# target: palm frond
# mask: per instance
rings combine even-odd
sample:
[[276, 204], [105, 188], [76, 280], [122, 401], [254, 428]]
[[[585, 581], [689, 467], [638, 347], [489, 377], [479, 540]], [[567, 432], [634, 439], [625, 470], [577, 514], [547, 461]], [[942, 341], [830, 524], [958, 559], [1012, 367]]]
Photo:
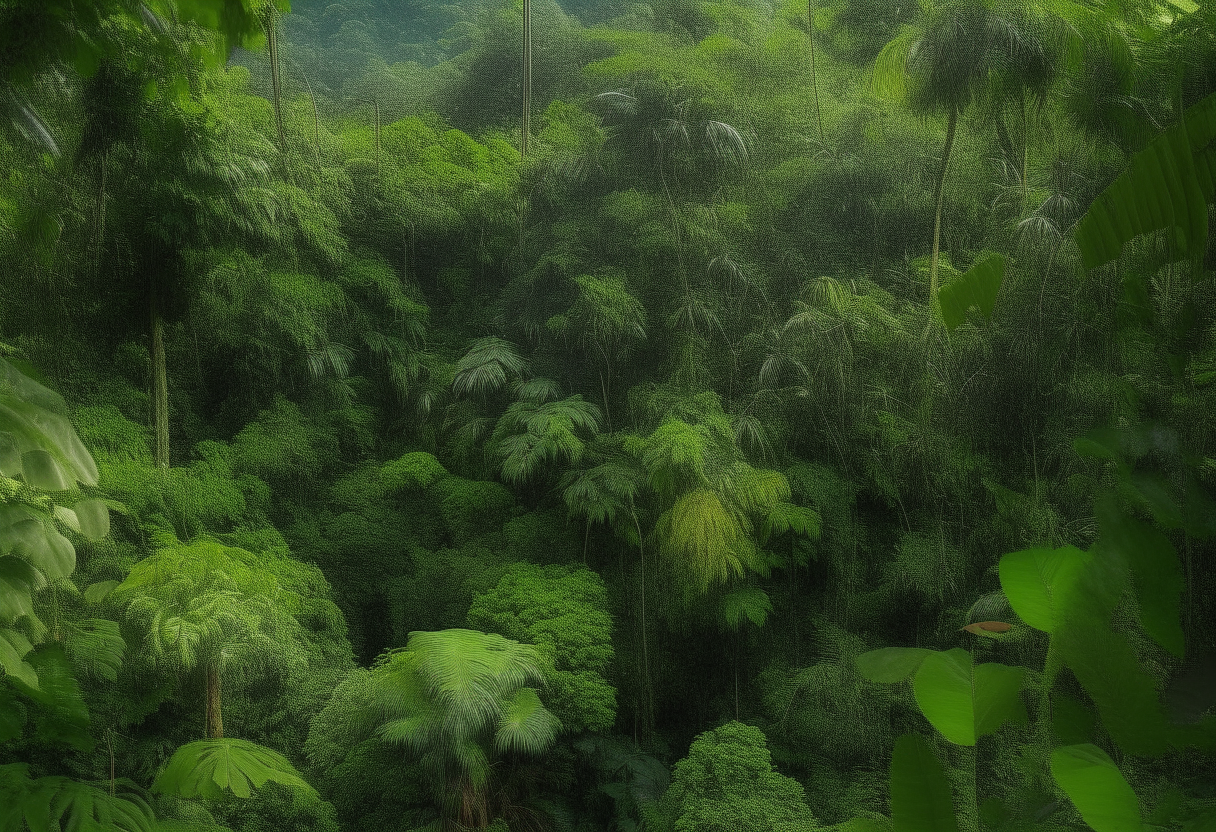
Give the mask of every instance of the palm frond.
[[561, 721], [545, 708], [535, 690], [531, 688], [520, 688], [505, 708], [496, 730], [494, 742], [495, 749], [501, 753], [517, 753], [535, 756], [542, 753], [554, 742], [561, 727]]
[[458, 362], [452, 388], [456, 395], [472, 394], [482, 396], [497, 391], [506, 385], [509, 376], [518, 376], [527, 370], [528, 362], [519, 355], [514, 345], [496, 337], [488, 337], [476, 340], [468, 351]]

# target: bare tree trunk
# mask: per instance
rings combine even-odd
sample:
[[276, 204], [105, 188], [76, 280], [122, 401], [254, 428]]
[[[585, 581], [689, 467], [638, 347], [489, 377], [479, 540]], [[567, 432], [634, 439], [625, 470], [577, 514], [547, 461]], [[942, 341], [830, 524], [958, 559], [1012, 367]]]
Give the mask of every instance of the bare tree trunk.
[[824, 134], [818, 92], [814, 40], [814, 0], [808, 0], [808, 39], [810, 54], [810, 60], [811, 80], [816, 114], [820, 139], [823, 140]]
[[150, 291], [151, 366], [152, 386], [152, 419], [154, 431], [154, 454], [156, 467], [166, 470], [169, 466], [169, 437], [167, 375], [163, 333], [164, 323], [160, 308], [158, 288], [154, 284]]
[[281, 108], [281, 83], [279, 63], [279, 56], [275, 23], [275, 12], [273, 7], [268, 10], [265, 20], [272, 81], [273, 97], [273, 107], [280, 150], [286, 153], [286, 143]]
[[206, 729], [207, 739], [220, 739], [224, 737], [221, 708], [222, 696], [221, 674], [218, 663], [208, 665], [206, 669]]
[[528, 142], [530, 130], [532, 50], [531, 37], [531, 0], [523, 0], [523, 92], [521, 128], [521, 158], [526, 157], [528, 152]]

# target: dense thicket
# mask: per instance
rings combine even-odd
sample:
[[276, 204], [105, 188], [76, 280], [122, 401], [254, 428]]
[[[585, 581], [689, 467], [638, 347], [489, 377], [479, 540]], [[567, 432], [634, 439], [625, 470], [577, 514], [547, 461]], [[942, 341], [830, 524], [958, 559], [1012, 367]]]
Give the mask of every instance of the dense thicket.
[[156, 830], [1032, 830], [1216, 829], [1216, 213], [1216, 8], [1210, 0], [655, 1], [430, 3], [413, 0], [0, 0], [0, 828]]

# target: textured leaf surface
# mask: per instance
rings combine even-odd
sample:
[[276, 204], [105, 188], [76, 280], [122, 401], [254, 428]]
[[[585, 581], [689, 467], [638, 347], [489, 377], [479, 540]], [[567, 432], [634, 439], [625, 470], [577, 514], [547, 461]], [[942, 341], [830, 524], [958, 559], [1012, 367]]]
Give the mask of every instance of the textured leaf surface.
[[940, 312], [947, 329], [952, 330], [965, 321], [968, 309], [976, 306], [985, 319], [991, 317], [1004, 277], [1006, 263], [1005, 256], [998, 254], [989, 254], [979, 260], [963, 275], [941, 287], [938, 293]]
[[889, 647], [867, 652], [856, 657], [856, 663], [859, 671], [863, 677], [871, 681], [890, 684], [904, 680], [918, 669], [923, 661], [935, 651], [922, 648], [909, 648]]
[[38, 678], [35, 669], [23, 659], [31, 651], [31, 645], [24, 635], [9, 628], [0, 628], [0, 666], [6, 675], [19, 679], [31, 688], [38, 689]]
[[1135, 794], [1120, 771], [1105, 751], [1095, 745], [1086, 743], [1058, 748], [1052, 752], [1050, 765], [1053, 776], [1075, 805], [1087, 824], [1097, 832], [1138, 832], [1143, 829], [1139, 805]]
[[1075, 547], [1066, 546], [1058, 549], [1029, 549], [1003, 556], [999, 564], [999, 573], [1002, 586], [1010, 604], [1026, 624], [1051, 634], [1059, 622], [1059, 599], [1077, 579], [1089, 556]]
[[61, 829], [65, 832], [152, 832], [157, 828], [156, 819], [149, 804], [134, 784], [126, 780], [116, 780], [117, 792], [112, 797], [106, 789], [60, 776], [29, 778], [26, 764], [0, 765], [0, 828], [7, 830], [44, 830]]
[[313, 789], [285, 757], [272, 749], [241, 739], [226, 738], [192, 742], [180, 747], [173, 755], [152, 787], [154, 791], [189, 799], [197, 798], [220, 799], [228, 792], [238, 797], [249, 798], [254, 790], [272, 781], [316, 794]]
[[1006, 721], [1025, 721], [1025, 712], [1018, 694], [1025, 669], [991, 663], [973, 667], [970, 654], [964, 650], [956, 648], [945, 653], [933, 653], [924, 660], [914, 678], [914, 692], [918, 705], [925, 716], [944, 737], [955, 744], [973, 746], [979, 737], [996, 732]]
[[892, 828], [897, 832], [957, 832], [958, 828], [949, 785], [942, 768], [929, 742], [919, 734], [905, 734], [896, 741], [891, 764], [891, 796]]
[[1175, 236], [1180, 252], [1189, 257], [1201, 256], [1206, 246], [1208, 226], [1207, 204], [1214, 197], [1211, 175], [1201, 175], [1200, 167], [1207, 171], [1207, 148], [1216, 137], [1216, 93], [1189, 108], [1181, 122], [1167, 130], [1134, 157], [1122, 174], [1101, 194], [1078, 223], [1076, 238], [1086, 268], [1095, 268], [1119, 257], [1125, 244], [1138, 236], [1167, 228], [1176, 229]]
[[105, 502], [100, 499], [88, 499], [76, 503], [73, 510], [78, 520], [80, 532], [86, 537], [95, 541], [104, 538], [109, 532], [110, 525], [109, 510]]

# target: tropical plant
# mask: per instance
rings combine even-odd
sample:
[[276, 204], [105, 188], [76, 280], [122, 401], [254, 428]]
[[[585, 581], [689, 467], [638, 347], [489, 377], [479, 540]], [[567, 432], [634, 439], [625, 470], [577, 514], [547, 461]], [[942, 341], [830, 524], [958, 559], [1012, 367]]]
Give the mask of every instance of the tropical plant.
[[560, 720], [565, 731], [572, 733], [605, 732], [611, 728], [616, 718], [616, 691], [607, 678], [615, 656], [611, 641], [612, 622], [605, 583], [595, 572], [558, 565], [542, 567], [520, 562], [510, 567], [493, 588], [475, 598], [468, 615], [469, 627], [542, 648], [545, 658], [548, 709]]
[[661, 800], [647, 811], [649, 828], [671, 829], [675, 832], [725, 832], [736, 829], [795, 832], [813, 832], [820, 827], [805, 800], [803, 788], [798, 782], [774, 770], [764, 734], [757, 728], [735, 721], [699, 735], [693, 742], [687, 756], [674, 766], [670, 785]]
[[184, 675], [200, 669], [205, 696], [204, 735], [207, 739], [223, 739], [222, 681], [225, 670], [247, 673], [259, 664], [268, 664], [276, 658], [286, 659], [278, 644], [294, 622], [290, 612], [300, 604], [298, 596], [282, 587], [273, 573], [258, 566], [254, 554], [202, 538], [186, 546], [173, 541], [134, 566], [124, 580], [110, 591], [108, 600], [123, 607], [127, 621], [142, 633], [146, 659], [154, 666], [165, 666]]
[[[549, 464], [562, 463], [576, 466], [581, 460], [586, 442], [599, 431], [600, 409], [577, 394], [559, 401], [540, 401], [526, 398], [511, 404], [499, 419], [491, 439], [502, 461], [501, 473], [504, 480], [514, 484], [521, 484], [535, 477]], [[521, 397], [529, 395], [529, 390], [521, 386]]]
[[65, 581], [76, 569], [76, 548], [61, 530], [75, 532], [97, 541], [109, 533], [109, 511], [102, 499], [82, 497], [76, 485], [97, 486], [98, 467], [69, 422], [65, 400], [20, 371], [13, 363], [0, 357], [0, 669], [32, 689], [38, 690], [38, 672], [24, 658], [49, 632], [35, 611], [35, 594], [53, 582]]
[[375, 699], [367, 716], [377, 727], [377, 734], [387, 743], [406, 746], [417, 755], [430, 778], [436, 801], [448, 823], [464, 828], [486, 829], [505, 808], [502, 795], [494, 786], [497, 759], [508, 763], [542, 755], [555, 740], [562, 723], [544, 706], [532, 684], [543, 682], [545, 661], [539, 649], [492, 634], [456, 629], [441, 632], [412, 632], [406, 647], [388, 652], [378, 661], [373, 673]]

